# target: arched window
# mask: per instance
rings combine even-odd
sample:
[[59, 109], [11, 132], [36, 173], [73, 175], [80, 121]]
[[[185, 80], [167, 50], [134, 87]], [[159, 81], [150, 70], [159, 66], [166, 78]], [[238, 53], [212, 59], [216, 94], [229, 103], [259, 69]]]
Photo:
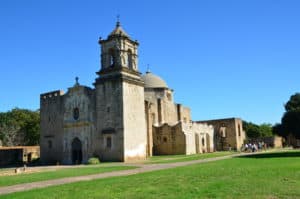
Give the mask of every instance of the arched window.
[[112, 146], [112, 138], [111, 137], [107, 137], [106, 140], [106, 148], [110, 149]]
[[163, 137], [163, 140], [166, 144], [167, 140], [167, 137]]
[[133, 69], [132, 60], [132, 51], [129, 49], [127, 53], [127, 58], [128, 68]]
[[73, 109], [73, 116], [74, 120], [78, 120], [79, 118], [79, 108], [77, 107]]
[[50, 140], [48, 140], [48, 148], [51, 149], [52, 147], [52, 141]]
[[111, 49], [109, 51], [109, 66], [112, 67], [115, 65], [115, 58], [114, 51], [115, 50]]
[[202, 146], [205, 146], [205, 140], [206, 139], [202, 138]]

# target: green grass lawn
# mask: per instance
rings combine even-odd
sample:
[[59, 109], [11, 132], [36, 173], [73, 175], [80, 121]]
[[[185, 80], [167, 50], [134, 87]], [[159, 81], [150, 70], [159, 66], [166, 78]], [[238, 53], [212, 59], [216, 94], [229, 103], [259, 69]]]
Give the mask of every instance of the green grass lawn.
[[[135, 168], [137, 167], [109, 166], [110, 163], [102, 163], [98, 166], [90, 166], [78, 168], [66, 169], [60, 169], [56, 171], [45, 171], [34, 173], [27, 173], [17, 175], [9, 176], [0, 176], [0, 186], [7, 186], [17, 184], [47, 180], [68, 177], [76, 176], [93, 174], [97, 173], [113, 171], [118, 170]], [[224, 156], [236, 153], [237, 152], [216, 152], [214, 153], [199, 154], [189, 155], [170, 155], [154, 156], [148, 159], [145, 163], [149, 164], [150, 163], [167, 163], [187, 161], [201, 159]], [[104, 165], [106, 167], [99, 167]]]
[[146, 173], [123, 177], [118, 177], [81, 182], [51, 187], [6, 195], [0, 198], [27, 198], [32, 199], [61, 198], [130, 198], [151, 198], [155, 199], [160, 198], [184, 198], [188, 199], [193, 198], [264, 198], [268, 199], [283, 198], [300, 198], [300, 151], [270, 153], [262, 155], [235, 158], [212, 162]]
[[201, 159], [205, 159], [209, 158], [225, 156], [235, 154], [239, 153], [238, 152], [234, 152], [224, 151], [222, 152], [206, 153], [202, 154], [184, 155], [169, 155], [153, 156], [148, 159], [145, 163], [149, 164], [156, 163], [166, 163], [179, 162], [195, 160]]
[[44, 171], [33, 173], [27, 173], [9, 176], [0, 176], [0, 187], [24, 183], [41, 181], [60, 178], [69, 177], [79, 176], [93, 174], [108, 172], [119, 170], [123, 170], [136, 168], [137, 167], [121, 166], [109, 166], [103, 167], [99, 165], [100, 166], [90, 166], [74, 168], [69, 168], [61, 169], [50, 171]]

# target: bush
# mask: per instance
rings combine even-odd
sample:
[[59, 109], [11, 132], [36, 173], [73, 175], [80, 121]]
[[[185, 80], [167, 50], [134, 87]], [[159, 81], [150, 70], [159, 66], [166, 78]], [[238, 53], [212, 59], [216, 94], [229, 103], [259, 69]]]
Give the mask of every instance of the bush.
[[89, 158], [87, 164], [93, 165], [98, 164], [100, 164], [100, 162], [99, 158], [95, 157], [91, 157], [93, 158]]

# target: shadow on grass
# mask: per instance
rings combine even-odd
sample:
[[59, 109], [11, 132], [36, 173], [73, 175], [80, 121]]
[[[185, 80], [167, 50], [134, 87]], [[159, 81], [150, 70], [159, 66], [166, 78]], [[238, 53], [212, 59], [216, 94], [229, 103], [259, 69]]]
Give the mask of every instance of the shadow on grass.
[[287, 152], [275, 152], [259, 154], [251, 154], [243, 156], [235, 157], [238, 158], [283, 158], [287, 157], [285, 158], [294, 157], [300, 157], [300, 151], [289, 151]]

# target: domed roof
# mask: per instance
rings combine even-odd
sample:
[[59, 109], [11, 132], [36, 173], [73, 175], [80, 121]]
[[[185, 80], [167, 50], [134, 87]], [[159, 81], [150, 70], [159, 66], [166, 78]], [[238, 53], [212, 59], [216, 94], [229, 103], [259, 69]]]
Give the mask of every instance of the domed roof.
[[120, 36], [129, 37], [129, 35], [125, 32], [121, 26], [120, 22], [118, 21], [117, 21], [115, 29], [109, 34], [109, 37], [116, 36]]
[[158, 76], [154, 74], [149, 71], [147, 71], [145, 75], [142, 76], [142, 79], [145, 83], [145, 88], [168, 88], [167, 84], [166, 83], [163, 79]]

